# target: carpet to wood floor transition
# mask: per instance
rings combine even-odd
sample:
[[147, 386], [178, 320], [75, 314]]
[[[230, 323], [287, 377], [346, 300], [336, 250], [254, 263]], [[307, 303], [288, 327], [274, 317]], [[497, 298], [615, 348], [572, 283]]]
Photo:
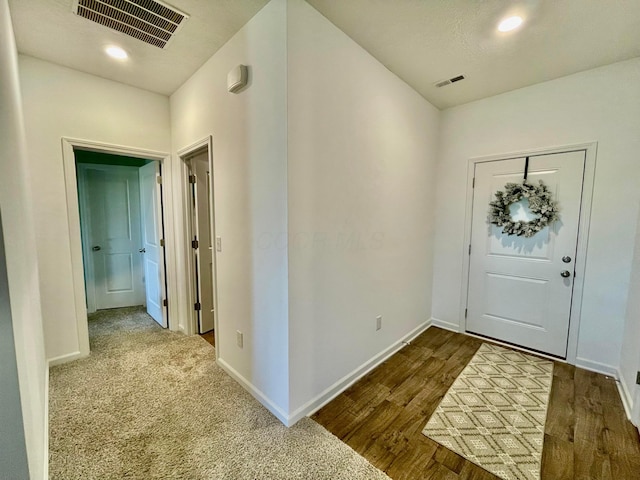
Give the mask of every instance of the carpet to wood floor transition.
[[[54, 480], [93, 479], [346, 479], [360, 480], [391, 479], [496, 480], [495, 476], [424, 436], [422, 430], [445, 393], [482, 343], [477, 339], [433, 327], [343, 393], [313, 416], [287, 429], [215, 364], [215, 349], [199, 336], [187, 337], [161, 329], [140, 308], [101, 311], [90, 317], [91, 356], [50, 370], [50, 478]], [[640, 443], [637, 430], [627, 420], [613, 379], [555, 361], [552, 390], [545, 431], [541, 478], [545, 480], [640, 480]]]
[[[483, 342], [478, 339], [432, 327], [399, 352], [348, 389], [312, 417], [395, 480], [434, 479], [457, 480], [498, 480], [495, 476], [423, 435], [422, 430], [449, 388]], [[541, 476], [542, 480], [640, 480], [640, 441], [637, 429], [627, 420], [614, 379], [571, 366], [561, 362], [554, 362], [553, 382], [545, 430]]]
[[389, 478], [313, 420], [304, 419], [291, 428], [286, 428], [250, 395], [217, 366], [213, 347], [198, 336], [187, 337], [161, 329], [139, 307], [98, 312], [90, 317], [91, 354], [88, 358], [52, 368], [50, 374], [50, 478], [55, 480], [120, 479], [230, 479], [321, 479], [368, 480]]

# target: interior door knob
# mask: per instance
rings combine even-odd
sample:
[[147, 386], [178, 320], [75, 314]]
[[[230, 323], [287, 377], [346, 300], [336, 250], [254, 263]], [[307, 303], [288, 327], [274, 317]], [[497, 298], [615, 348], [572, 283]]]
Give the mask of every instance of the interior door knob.
[[92, 251], [99, 251], [101, 250], [101, 246], [97, 245], [92, 247]]
[[140, 250], [139, 248], [139, 253], [145, 253], [146, 251], [146, 249], [145, 248], [141, 248]]
[[560, 274], [563, 278], [567, 278], [570, 277], [571, 273], [567, 270], [565, 270], [560, 273]]

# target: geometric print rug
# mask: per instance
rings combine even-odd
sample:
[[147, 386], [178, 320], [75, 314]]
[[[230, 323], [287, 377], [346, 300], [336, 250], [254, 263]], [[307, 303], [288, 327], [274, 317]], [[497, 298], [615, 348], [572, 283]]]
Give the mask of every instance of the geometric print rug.
[[552, 381], [553, 365], [550, 361], [484, 342], [472, 359], [452, 385], [423, 430], [423, 434], [504, 480], [539, 480], [544, 436], [544, 427]]

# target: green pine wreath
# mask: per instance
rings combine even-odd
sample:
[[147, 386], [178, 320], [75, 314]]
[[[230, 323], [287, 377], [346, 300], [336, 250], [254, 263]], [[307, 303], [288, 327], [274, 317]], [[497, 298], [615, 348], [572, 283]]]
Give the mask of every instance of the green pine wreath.
[[[552, 198], [552, 194], [543, 182], [539, 181], [539, 186], [526, 183], [521, 184], [507, 183], [504, 191], [496, 191], [495, 200], [490, 202], [490, 210], [489, 217], [490, 223], [503, 228], [503, 234], [531, 237], [559, 218], [557, 204]], [[530, 221], [514, 221], [511, 216], [509, 207], [524, 198], [528, 199], [530, 211], [538, 216]]]

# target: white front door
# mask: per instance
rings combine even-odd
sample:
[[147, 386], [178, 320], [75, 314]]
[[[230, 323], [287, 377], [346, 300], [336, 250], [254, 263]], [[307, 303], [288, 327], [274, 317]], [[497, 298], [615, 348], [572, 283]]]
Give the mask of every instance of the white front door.
[[[473, 197], [466, 331], [496, 339], [560, 357], [566, 358], [570, 315], [572, 298], [585, 156], [585, 150], [565, 153], [529, 156], [528, 182], [537, 185], [540, 179], [549, 188], [558, 204], [560, 219], [530, 238], [502, 234], [502, 228], [488, 223], [489, 202], [493, 200], [496, 191], [504, 189], [506, 183], [522, 183], [525, 167], [525, 158], [494, 161], [475, 164], [475, 185]], [[513, 215], [524, 215], [524, 221], [532, 218], [525, 204], [512, 208]]]
[[139, 190], [138, 168], [134, 167], [103, 165], [83, 165], [88, 200], [89, 242], [93, 271], [96, 309], [104, 309], [140, 305], [144, 304], [145, 298], [139, 249], [141, 245]]
[[162, 223], [161, 186], [158, 181], [160, 164], [155, 161], [139, 168], [140, 195], [142, 219], [142, 256], [146, 298], [146, 308], [148, 313], [157, 323], [166, 328], [167, 324], [167, 314], [163, 302], [165, 297], [164, 266], [164, 252], [159, 240], [163, 239], [162, 230]]
[[213, 245], [211, 235], [211, 185], [207, 150], [191, 159], [189, 163], [190, 172], [194, 181], [191, 183], [192, 189], [192, 227], [197, 247], [193, 250], [195, 266], [197, 293], [198, 297], [196, 301], [199, 305], [198, 316], [198, 325], [199, 333], [205, 333], [214, 329], [214, 293], [213, 270]]

